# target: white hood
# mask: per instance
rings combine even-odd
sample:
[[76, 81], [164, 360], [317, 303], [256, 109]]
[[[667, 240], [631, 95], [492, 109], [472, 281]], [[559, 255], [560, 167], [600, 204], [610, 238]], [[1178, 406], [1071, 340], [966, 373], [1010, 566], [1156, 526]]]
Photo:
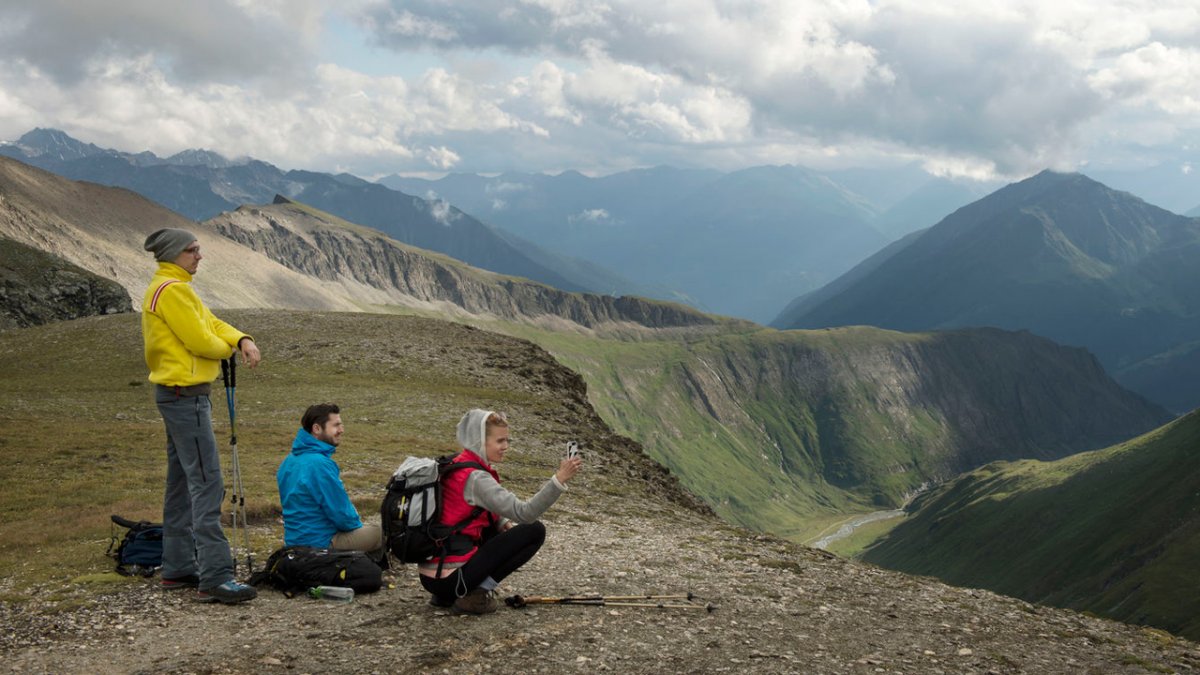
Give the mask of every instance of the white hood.
[[485, 464], [489, 464], [484, 447], [486, 435], [486, 421], [493, 411], [478, 409], [470, 409], [461, 419], [457, 427], [457, 440], [460, 447], [470, 450], [483, 459]]

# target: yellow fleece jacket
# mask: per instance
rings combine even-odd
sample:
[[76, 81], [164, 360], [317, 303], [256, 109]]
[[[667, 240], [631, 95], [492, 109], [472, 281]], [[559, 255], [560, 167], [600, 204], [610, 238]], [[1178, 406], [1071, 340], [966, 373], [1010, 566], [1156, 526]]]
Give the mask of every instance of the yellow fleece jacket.
[[190, 285], [192, 275], [175, 263], [161, 262], [145, 294], [142, 305], [142, 328], [145, 360], [150, 369], [149, 381], [168, 386], [185, 386], [213, 382], [219, 374], [219, 362], [232, 354], [241, 338], [250, 337], [215, 317], [204, 305]]

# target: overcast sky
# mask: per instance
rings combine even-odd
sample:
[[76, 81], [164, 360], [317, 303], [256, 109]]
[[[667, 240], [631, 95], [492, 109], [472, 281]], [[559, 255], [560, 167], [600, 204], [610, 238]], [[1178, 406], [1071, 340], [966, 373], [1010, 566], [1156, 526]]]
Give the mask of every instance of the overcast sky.
[[208, 148], [229, 156], [251, 155], [288, 169], [345, 170], [363, 176], [578, 169], [594, 175], [659, 164], [724, 169], [788, 163], [823, 169], [920, 161], [932, 173], [1015, 179], [1046, 168], [1131, 167], [1170, 163], [1186, 173], [1200, 156], [1200, 0], [869, 1], [739, 0], [137, 0], [0, 0], [0, 140], [12, 140], [34, 127], [54, 127], [104, 147], [169, 155], [186, 148]]

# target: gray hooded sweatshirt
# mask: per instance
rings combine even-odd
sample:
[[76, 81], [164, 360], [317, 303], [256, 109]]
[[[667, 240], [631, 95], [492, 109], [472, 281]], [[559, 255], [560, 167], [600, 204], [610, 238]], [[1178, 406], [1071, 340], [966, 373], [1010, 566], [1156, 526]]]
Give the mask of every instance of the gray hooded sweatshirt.
[[[464, 499], [469, 505], [481, 507], [501, 518], [501, 528], [509, 521], [521, 524], [534, 523], [568, 488], [553, 475], [530, 500], [524, 502], [499, 484], [488, 472], [476, 470], [470, 473], [464, 486]], [[485, 465], [490, 466], [483, 446], [486, 435], [486, 421], [492, 411], [472, 409], [463, 416], [457, 427], [457, 439], [460, 446], [475, 453]], [[458, 566], [447, 563], [443, 566], [443, 570], [451, 570]], [[437, 565], [421, 564], [421, 568], [437, 569]]]

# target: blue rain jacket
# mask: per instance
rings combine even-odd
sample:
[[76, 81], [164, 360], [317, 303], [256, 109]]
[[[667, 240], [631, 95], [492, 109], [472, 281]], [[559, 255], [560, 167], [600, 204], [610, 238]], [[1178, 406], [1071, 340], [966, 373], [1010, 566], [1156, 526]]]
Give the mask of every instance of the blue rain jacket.
[[286, 546], [329, 547], [333, 536], [338, 532], [351, 531], [363, 526], [357, 511], [351, 502], [340, 478], [340, 469], [332, 457], [337, 447], [319, 440], [303, 429], [299, 429], [290, 453], [281, 464], [276, 475], [283, 513]]

